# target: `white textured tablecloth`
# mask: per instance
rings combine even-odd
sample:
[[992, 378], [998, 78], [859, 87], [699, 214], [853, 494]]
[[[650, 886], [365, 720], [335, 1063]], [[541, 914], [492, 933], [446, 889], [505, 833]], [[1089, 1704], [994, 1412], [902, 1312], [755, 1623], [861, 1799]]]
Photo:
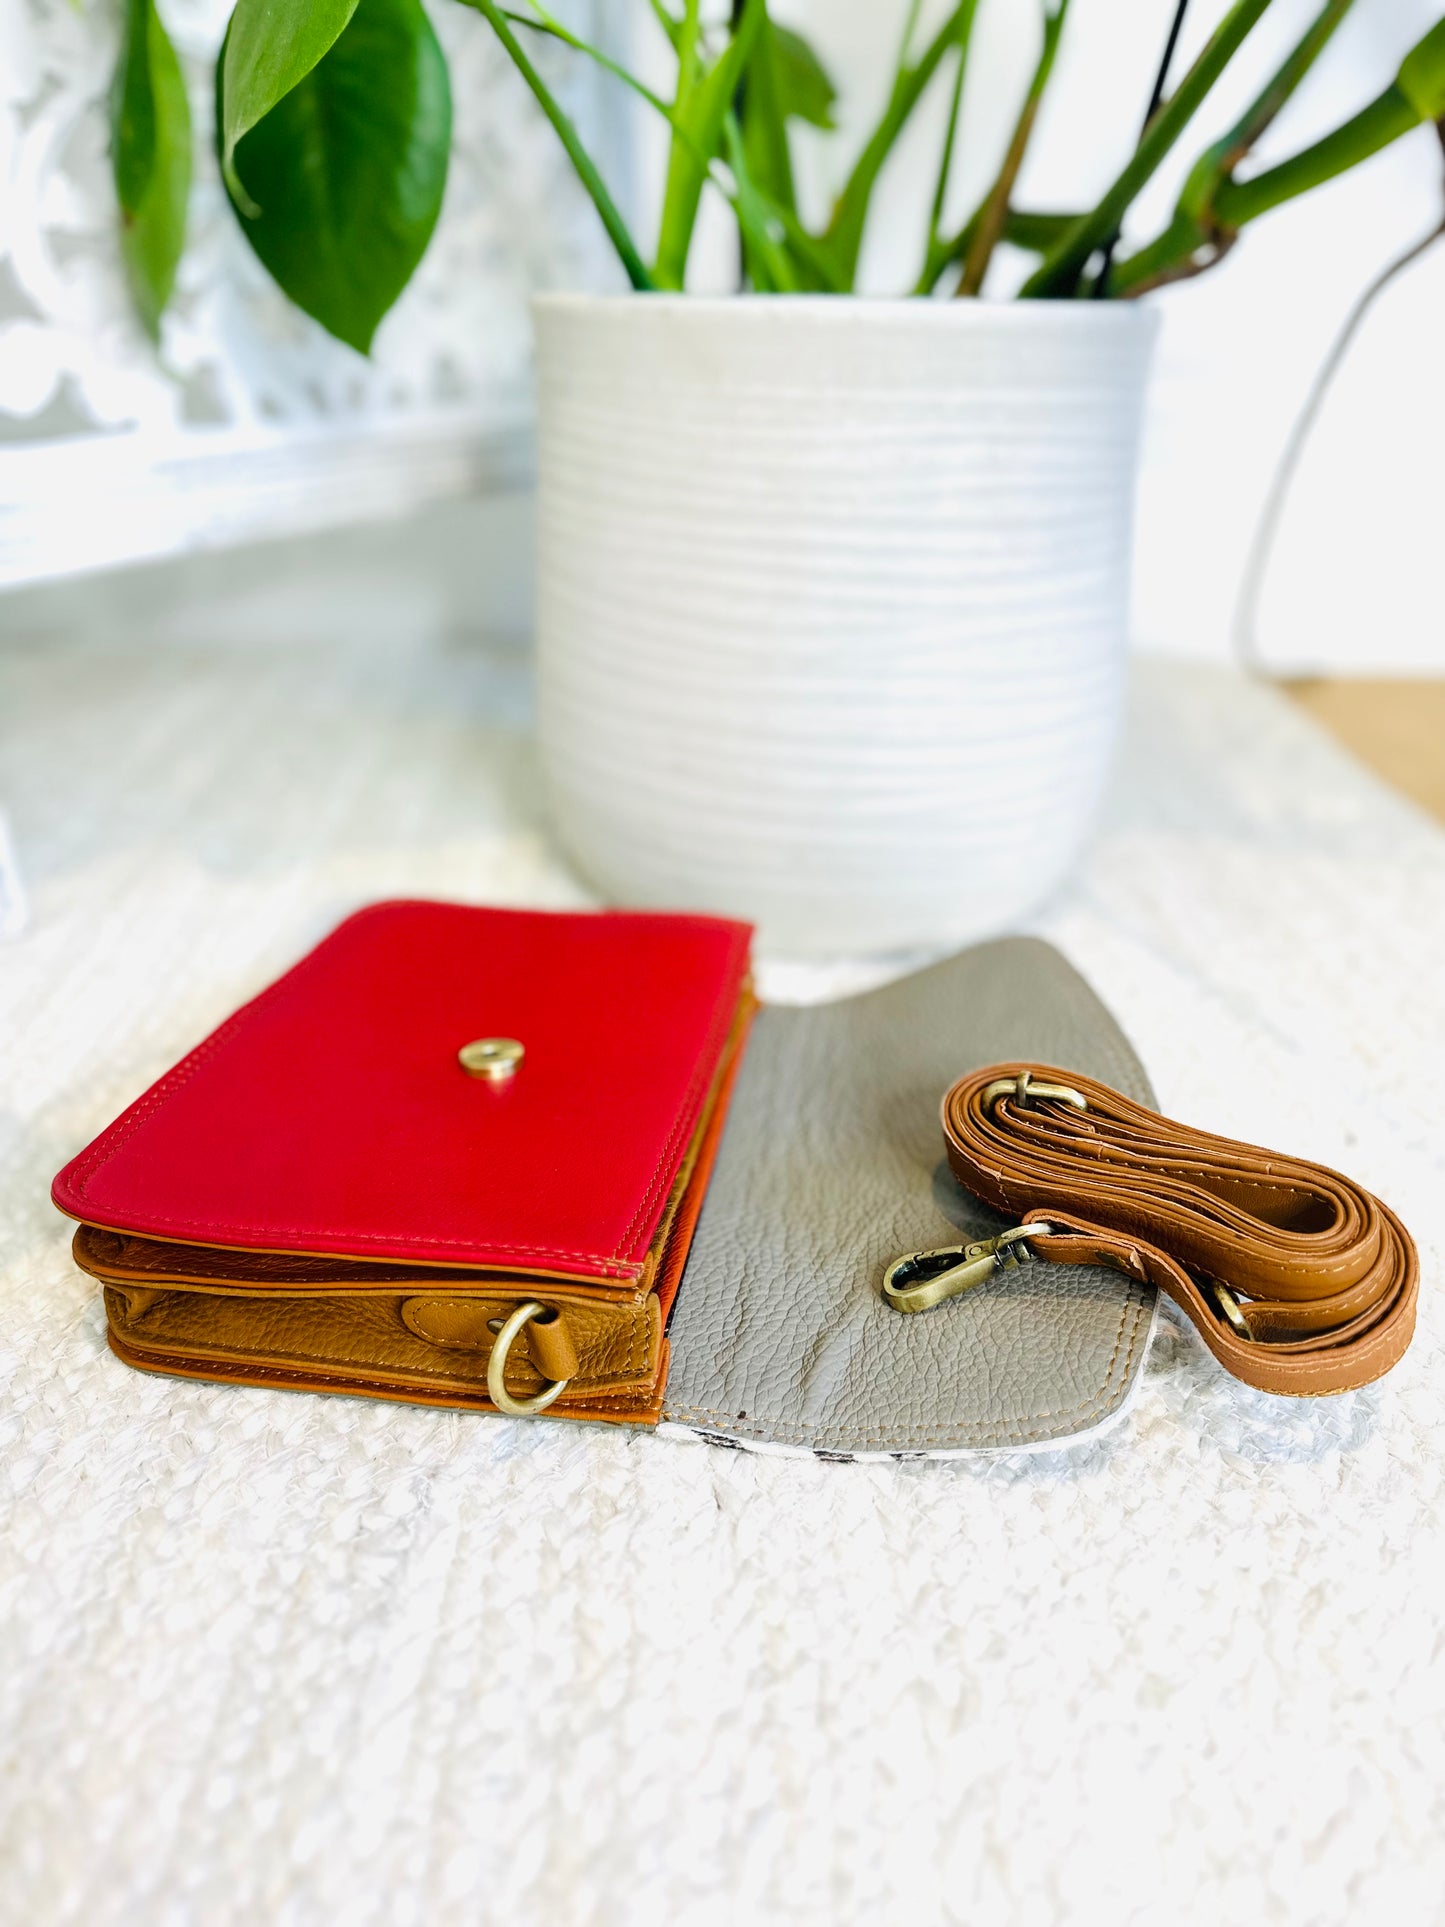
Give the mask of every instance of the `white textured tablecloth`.
[[0, 1498], [0, 1916], [8, 1923], [524, 1923], [642, 1927], [722, 1923], [1431, 1922], [1445, 1892], [1445, 1503], [1440, 1284], [1445, 1212], [1445, 836], [1348, 762], [1282, 702], [1218, 672], [1144, 666], [1108, 823], [1075, 887], [1038, 922], [1095, 984], [1139, 1047], [1167, 1110], [1346, 1167], [1393, 1202], [1421, 1239], [1426, 1274], [1416, 1348], [1387, 1383], [1330, 1401], [1273, 1401], [1226, 1380], [1172, 1319], [1164, 1321], [1135, 1413], [1114, 1435], [1076, 1453], [965, 1464], [834, 1466], [712, 1450], [638, 1434], [170, 1381], [131, 1373], [106, 1352], [98, 1294], [68, 1263], [68, 1231], [45, 1197], [52, 1172], [179, 1053], [360, 901], [401, 892], [565, 906], [582, 900], [540, 833], [520, 661], [455, 651], [56, 646], [0, 653], [1, 783], [34, 901], [30, 931], [0, 950]]

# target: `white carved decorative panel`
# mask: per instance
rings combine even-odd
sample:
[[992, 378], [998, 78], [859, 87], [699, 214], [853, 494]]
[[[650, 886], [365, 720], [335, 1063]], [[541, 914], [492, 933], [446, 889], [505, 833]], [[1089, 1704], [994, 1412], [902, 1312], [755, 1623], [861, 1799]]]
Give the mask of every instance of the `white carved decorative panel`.
[[[513, 481], [527, 469], [530, 374], [526, 296], [537, 286], [618, 284], [602, 232], [551, 131], [481, 17], [448, 0], [430, 7], [451, 67], [456, 125], [445, 206], [426, 258], [364, 359], [287, 303], [247, 246], [227, 206], [212, 148], [212, 74], [230, 0], [161, 0], [161, 12], [187, 71], [197, 148], [186, 251], [158, 353], [131, 312], [122, 279], [108, 147], [108, 92], [121, 23], [118, 0], [0, 0], [0, 582], [35, 578], [178, 548], [398, 510], [478, 483]], [[627, 152], [615, 84], [571, 50], [540, 40], [532, 50], [614, 177]], [[599, 32], [604, 0], [577, 0], [569, 16], [584, 31]]]

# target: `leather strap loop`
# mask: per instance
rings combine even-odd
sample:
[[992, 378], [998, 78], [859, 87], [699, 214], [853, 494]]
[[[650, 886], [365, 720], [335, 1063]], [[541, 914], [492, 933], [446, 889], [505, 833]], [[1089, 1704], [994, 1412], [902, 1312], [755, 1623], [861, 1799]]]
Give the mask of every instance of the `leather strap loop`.
[[548, 1309], [525, 1326], [525, 1340], [532, 1362], [543, 1377], [552, 1381], [573, 1379], [580, 1370], [578, 1355], [564, 1315], [558, 1309]]
[[[950, 1165], [961, 1184], [998, 1210], [1053, 1227], [1029, 1242], [1042, 1262], [1109, 1264], [1163, 1290], [1188, 1314], [1219, 1363], [1244, 1382], [1268, 1392], [1308, 1396], [1350, 1390], [1382, 1376], [1403, 1356], [1413, 1334], [1419, 1275], [1415, 1246], [1397, 1217], [1371, 1193], [1326, 1167], [1188, 1128], [1144, 1107], [1092, 1079], [1048, 1065], [994, 1065], [964, 1077], [944, 1096], [942, 1118]], [[1043, 1084], [1064, 1085], [1085, 1099], [1086, 1109], [1040, 1094]]]

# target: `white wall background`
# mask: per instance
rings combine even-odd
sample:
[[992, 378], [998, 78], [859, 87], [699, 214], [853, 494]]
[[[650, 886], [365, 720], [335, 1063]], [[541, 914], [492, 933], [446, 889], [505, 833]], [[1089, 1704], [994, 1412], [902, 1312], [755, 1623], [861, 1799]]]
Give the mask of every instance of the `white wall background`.
[[[1442, 155], [1431, 130], [1419, 130], [1353, 174], [1251, 226], [1227, 261], [1200, 279], [1153, 296], [1165, 315], [1141, 476], [1135, 625], [1144, 646], [1219, 657], [1228, 652], [1240, 571], [1274, 465], [1314, 373], [1355, 297], [1382, 266], [1440, 218]], [[1369, 670], [1445, 669], [1445, 619], [1437, 578], [1445, 504], [1436, 450], [1445, 444], [1445, 243], [1384, 294], [1338, 380], [1294, 486], [1261, 603], [1258, 640], [1271, 665]], [[1020, 184], [1019, 202], [1042, 208], [1087, 205], [1132, 148], [1173, 9], [1173, 0], [1073, 0], [1053, 84]], [[904, 0], [774, 0], [774, 12], [808, 32], [841, 88], [842, 141], [804, 131], [804, 179], [819, 215], [886, 96]], [[1402, 54], [1441, 11], [1435, 0], [1359, 0], [1260, 154], [1277, 159], [1347, 117], [1391, 79]], [[951, 212], [963, 217], [991, 178], [1036, 49], [1039, 9], [1025, 0], [980, 0]], [[939, 87], [882, 180], [864, 262], [865, 284], [875, 292], [900, 292], [916, 276], [945, 103]], [[1129, 233], [1144, 239], [1166, 218], [1187, 165], [1228, 122], [1317, 9], [1317, 0], [1277, 0], [1240, 55], [1240, 75], [1222, 84], [1131, 221]], [[1223, 0], [1194, 0], [1173, 72], [1185, 66], [1224, 11]], [[698, 285], [727, 285], [733, 254], [717, 222], [698, 265]], [[643, 142], [655, 188], [659, 142], [651, 129]], [[927, 0], [922, 27], [946, 15], [946, 0]]]

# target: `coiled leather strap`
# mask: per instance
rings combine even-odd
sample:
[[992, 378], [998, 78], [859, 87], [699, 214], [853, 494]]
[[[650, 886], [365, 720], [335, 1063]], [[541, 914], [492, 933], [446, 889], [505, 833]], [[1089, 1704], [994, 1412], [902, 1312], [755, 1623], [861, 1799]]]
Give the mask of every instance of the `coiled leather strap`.
[[[1379, 1378], [1403, 1356], [1414, 1330], [1419, 1261], [1411, 1238], [1394, 1214], [1373, 1195], [1329, 1168], [1185, 1127], [1084, 1076], [1056, 1067], [1018, 1063], [990, 1067], [965, 1076], [948, 1091], [941, 1108], [949, 1162], [961, 1184], [998, 1210], [1050, 1227], [1027, 1241], [1040, 1261], [1111, 1265], [1160, 1288], [1186, 1312], [1219, 1362], [1239, 1379], [1268, 1392], [1310, 1396], [1349, 1390]], [[1029, 1082], [1069, 1088], [1084, 1104], [1028, 1091]]]

